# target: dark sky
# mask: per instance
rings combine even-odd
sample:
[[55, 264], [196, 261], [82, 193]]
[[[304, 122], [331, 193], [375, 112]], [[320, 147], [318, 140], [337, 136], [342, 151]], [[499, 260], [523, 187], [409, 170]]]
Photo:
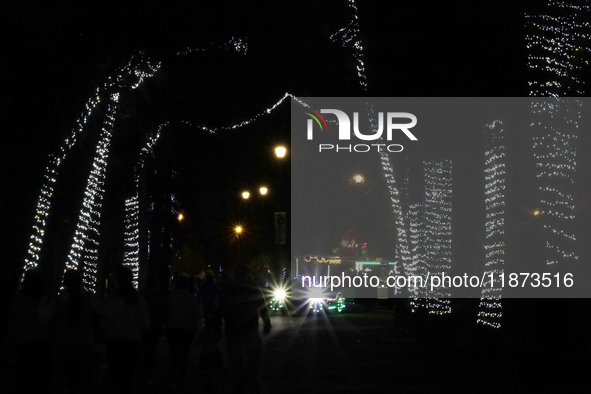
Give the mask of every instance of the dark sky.
[[[163, 1], [126, 2], [65, 5], [58, 2], [28, 2], [3, 5], [5, 36], [3, 41], [2, 144], [4, 148], [0, 194], [4, 208], [2, 247], [4, 278], [13, 277], [24, 258], [34, 208], [48, 154], [55, 151], [66, 136], [94, 88], [135, 52], [141, 50], [163, 63], [162, 75], [156, 77], [145, 100], [149, 104], [135, 114], [151, 113], [137, 122], [149, 128], [163, 121], [185, 119], [214, 126], [230, 125], [265, 109], [288, 91], [298, 96], [354, 96], [363, 94], [358, 87], [351, 52], [328, 40], [328, 36], [347, 24], [351, 12], [346, 1], [296, 1], [280, 5], [276, 1], [196, 3], [190, 8], [170, 5]], [[527, 92], [524, 41], [524, 11], [535, 2], [503, 1], [470, 2], [464, 1], [389, 2], [358, 1], [359, 14], [370, 96], [525, 96]], [[249, 52], [244, 56], [223, 50], [181, 59], [174, 54], [189, 47], [204, 48], [227, 40], [232, 36], [246, 38]], [[211, 140], [205, 139], [200, 147], [200, 160], [212, 164], [219, 160], [219, 151], [206, 148]], [[235, 152], [246, 154], [240, 133], [234, 133]], [[268, 127], [281, 129], [286, 120], [275, 118]], [[240, 174], [225, 175], [225, 181], [242, 179]], [[274, 137], [265, 135], [264, 146], [273, 145]], [[254, 131], [244, 139], [263, 138]], [[255, 168], [258, 158], [262, 153], [249, 157]], [[197, 168], [213, 172], [215, 164]]]

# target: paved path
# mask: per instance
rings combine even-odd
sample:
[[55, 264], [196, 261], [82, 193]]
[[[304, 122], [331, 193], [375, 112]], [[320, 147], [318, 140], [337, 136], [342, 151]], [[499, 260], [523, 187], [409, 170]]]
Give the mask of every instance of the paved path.
[[[269, 394], [284, 393], [394, 393], [524, 393], [589, 392], [586, 379], [589, 369], [589, 341], [584, 339], [589, 336], [584, 327], [575, 327], [566, 335], [530, 328], [519, 331], [508, 328], [497, 331], [488, 331], [471, 324], [471, 319], [462, 321], [461, 314], [446, 316], [395, 315], [391, 309], [367, 308], [352, 306], [342, 313], [288, 316], [272, 315], [273, 331], [264, 340], [264, 352], [260, 370], [261, 393]], [[169, 384], [170, 368], [168, 348], [164, 339], [157, 348], [154, 371], [150, 377], [138, 373], [134, 392], [145, 394], [162, 393], [230, 392], [230, 376], [225, 368], [207, 371], [198, 367], [200, 349], [196, 348], [192, 354], [186, 388], [173, 390]], [[113, 394], [113, 387], [94, 387], [92, 392], [99, 394]], [[258, 392], [250, 389], [246, 394]]]

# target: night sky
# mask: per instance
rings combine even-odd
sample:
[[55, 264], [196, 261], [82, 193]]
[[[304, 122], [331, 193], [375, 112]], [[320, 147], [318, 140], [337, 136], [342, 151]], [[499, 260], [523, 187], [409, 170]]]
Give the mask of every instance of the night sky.
[[[361, 96], [350, 51], [330, 41], [327, 37], [346, 25], [351, 13], [345, 1], [296, 1], [278, 6], [276, 2], [221, 2], [215, 5], [197, 3], [191, 8], [173, 6], [161, 1], [65, 5], [42, 2], [4, 5], [5, 27], [2, 104], [3, 138], [1, 202], [5, 208], [2, 223], [2, 275], [5, 292], [12, 292], [26, 252], [33, 212], [49, 153], [55, 151], [71, 129], [90, 93], [130, 56], [140, 50], [164, 65], [143, 94], [125, 108], [127, 130], [154, 130], [160, 122], [185, 120], [213, 127], [230, 126], [268, 108], [288, 92], [298, 96]], [[362, 40], [365, 44], [365, 60], [370, 96], [397, 97], [521, 97], [527, 95], [524, 13], [541, 2], [497, 1], [473, 2], [462, 1], [392, 2], [360, 1], [358, 5]], [[213, 212], [223, 211], [232, 201], [228, 196], [265, 177], [271, 181], [286, 174], [268, 170], [268, 148], [289, 137], [289, 110], [284, 110], [250, 127], [213, 136], [179, 129], [168, 137], [168, 152], [157, 156], [177, 171], [184, 185], [179, 192], [180, 203], [195, 215], [200, 212], [204, 223], [220, 220]], [[242, 38], [249, 44], [246, 56], [227, 50], [216, 50], [179, 57], [176, 53], [189, 48], [212, 48], [234, 36]], [[79, 175], [70, 167], [73, 185], [84, 181], [86, 174]], [[79, 209], [81, 198], [71, 198], [72, 211]], [[135, 142], [133, 133], [126, 137]]]

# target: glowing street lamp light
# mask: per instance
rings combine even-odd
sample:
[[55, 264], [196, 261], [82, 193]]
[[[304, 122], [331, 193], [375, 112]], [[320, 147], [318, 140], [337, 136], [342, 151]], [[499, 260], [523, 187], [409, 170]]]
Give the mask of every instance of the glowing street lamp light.
[[236, 238], [239, 238], [245, 234], [247, 234], [247, 230], [243, 222], [232, 222], [228, 227], [228, 235], [231, 235]]
[[179, 222], [183, 221], [184, 217], [185, 216], [181, 213], [179, 213], [177, 217], [177, 219]]
[[358, 174], [354, 176], [353, 180], [357, 183], [362, 183], [364, 180], [363, 176]]
[[279, 146], [275, 148], [275, 153], [278, 158], [284, 158], [286, 154], [287, 150], [286, 148], [282, 146]]
[[242, 198], [246, 200], [247, 199], [249, 198], [250, 194], [248, 191], [244, 191], [242, 194]]
[[263, 186], [264, 187], [260, 187], [259, 191], [261, 195], [266, 195], [268, 192], [268, 188]]

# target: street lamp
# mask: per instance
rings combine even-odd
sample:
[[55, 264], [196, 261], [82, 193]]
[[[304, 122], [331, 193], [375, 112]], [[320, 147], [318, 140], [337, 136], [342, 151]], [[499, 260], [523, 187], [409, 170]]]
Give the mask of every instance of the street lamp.
[[286, 154], [287, 150], [286, 148], [282, 146], [279, 146], [275, 148], [275, 153], [278, 158], [284, 158]]
[[234, 232], [237, 238], [239, 237], [243, 230], [244, 229], [240, 226], [236, 226], [234, 229]]
[[354, 176], [353, 179], [356, 183], [363, 183], [364, 179], [365, 178], [361, 175], [358, 174]]
[[248, 191], [244, 191], [242, 194], [242, 198], [246, 200], [247, 199], [249, 198], [250, 194]]
[[177, 220], [180, 222], [182, 222], [184, 218], [184, 215], [181, 213], [179, 213], [177, 217]]
[[264, 187], [260, 187], [259, 191], [261, 195], [266, 195], [268, 191], [268, 188], [263, 186]]

